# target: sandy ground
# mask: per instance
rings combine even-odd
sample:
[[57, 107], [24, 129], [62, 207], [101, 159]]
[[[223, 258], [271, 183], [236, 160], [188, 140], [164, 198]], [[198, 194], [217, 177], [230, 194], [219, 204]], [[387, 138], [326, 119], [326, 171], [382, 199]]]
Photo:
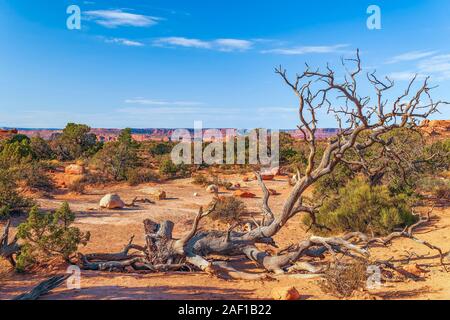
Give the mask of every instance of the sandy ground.
[[[143, 243], [143, 232], [142, 221], [147, 218], [157, 221], [169, 219], [175, 222], [175, 237], [188, 230], [200, 206], [206, 206], [213, 198], [202, 187], [193, 185], [189, 178], [156, 185], [149, 184], [132, 187], [120, 185], [87, 191], [87, 195], [77, 196], [66, 194], [57, 195], [52, 199], [38, 199], [39, 204], [46, 209], [56, 209], [62, 201], [68, 201], [72, 209], [77, 212], [76, 226], [83, 230], [91, 232], [91, 240], [87, 246], [82, 248], [81, 252], [113, 252], [121, 250], [133, 234], [137, 243]], [[64, 285], [42, 299], [147, 299], [151, 300], [170, 299], [270, 299], [272, 288], [294, 285], [300, 293], [303, 299], [333, 299], [321, 291], [318, 285], [318, 279], [296, 279], [288, 278], [270, 281], [227, 281], [211, 277], [203, 273], [176, 273], [148, 274], [81, 271], [81, 290], [67, 289]], [[444, 272], [434, 252], [409, 240], [401, 239], [395, 241], [390, 251], [377, 249], [372, 251], [376, 257], [402, 259], [405, 264], [408, 256], [411, 263], [417, 263], [428, 271], [422, 282], [410, 281], [386, 284], [369, 292], [385, 299], [450, 299], [450, 273]], [[98, 207], [98, 202], [103, 195], [111, 192], [118, 193], [125, 202], [130, 202], [135, 196], [148, 197], [148, 187], [155, 187], [167, 191], [168, 199], [152, 204], [141, 205], [137, 208], [116, 211], [92, 209]], [[435, 208], [433, 222], [417, 231], [417, 236], [440, 247], [447, 253], [450, 248], [450, 208]], [[0, 287], [0, 299], [9, 299], [29, 289], [52, 274], [65, 272], [64, 267], [54, 267], [36, 274], [16, 274], [9, 276]], [[292, 219], [288, 223], [275, 238], [280, 247], [299, 242], [306, 237], [305, 228], [299, 216]], [[267, 182], [268, 187], [277, 190], [281, 195], [271, 197], [270, 204], [275, 213], [279, 212], [283, 202], [287, 196], [290, 188], [285, 177], [278, 177], [273, 181]], [[237, 175], [226, 178], [232, 182], [238, 182], [246, 189], [256, 194], [258, 198], [244, 200], [249, 210], [256, 214], [260, 212], [261, 192], [256, 181], [242, 182], [242, 178]], [[18, 218], [13, 221], [14, 228], [21, 222]], [[203, 228], [207, 227], [210, 222], [203, 222]], [[223, 195], [231, 194], [231, 191], [224, 191]], [[200, 196], [194, 197], [196, 191]]]

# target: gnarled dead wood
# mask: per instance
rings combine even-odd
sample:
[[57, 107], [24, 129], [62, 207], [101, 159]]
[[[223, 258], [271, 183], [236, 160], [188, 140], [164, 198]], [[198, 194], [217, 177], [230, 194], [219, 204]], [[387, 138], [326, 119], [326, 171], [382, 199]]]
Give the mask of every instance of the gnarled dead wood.
[[58, 287], [64, 283], [64, 282], [72, 275], [68, 274], [66, 275], [62, 275], [51, 277], [51, 278], [44, 281], [39, 284], [30, 291], [13, 298], [13, 300], [36, 300], [43, 295], [47, 294], [52, 290]]
[[14, 237], [13, 241], [9, 243], [9, 231], [11, 223], [11, 220], [8, 220], [4, 228], [3, 234], [1, 238], [0, 239], [0, 256], [7, 260], [14, 268], [16, 264], [13, 256], [19, 252], [21, 247], [18, 243], [18, 238]]

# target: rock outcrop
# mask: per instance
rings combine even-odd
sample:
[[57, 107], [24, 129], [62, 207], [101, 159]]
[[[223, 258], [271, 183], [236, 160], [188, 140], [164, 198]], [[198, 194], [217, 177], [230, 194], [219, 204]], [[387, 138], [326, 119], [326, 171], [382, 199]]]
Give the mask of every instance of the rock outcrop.
[[101, 208], [112, 209], [120, 209], [124, 208], [125, 204], [121, 199], [119, 195], [115, 194], [107, 194], [100, 200], [100, 204], [99, 204]]
[[420, 128], [425, 135], [430, 136], [437, 137], [435, 136], [447, 138], [450, 137], [450, 120], [425, 120], [421, 123]]
[[84, 174], [84, 167], [80, 165], [74, 164], [70, 165], [69, 164], [66, 168], [65, 166], [65, 173], [71, 175], [80, 175]]

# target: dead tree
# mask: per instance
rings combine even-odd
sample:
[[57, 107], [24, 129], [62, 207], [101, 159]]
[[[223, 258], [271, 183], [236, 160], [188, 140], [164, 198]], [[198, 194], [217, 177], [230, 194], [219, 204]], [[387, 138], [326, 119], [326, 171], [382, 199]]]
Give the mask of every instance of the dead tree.
[[[366, 75], [368, 82], [374, 89], [373, 97], [360, 95], [358, 85], [359, 77], [363, 74], [358, 50], [355, 59], [341, 60], [346, 72], [343, 81], [328, 64], [324, 72], [319, 69], [312, 70], [307, 64], [305, 71], [290, 80], [286, 71], [280, 67], [275, 70], [296, 96], [298, 100], [299, 129], [309, 147], [309, 154], [306, 168], [303, 173], [298, 173], [298, 178], [280, 212], [274, 213], [268, 204], [270, 195], [260, 176], [258, 180], [263, 192], [262, 217], [255, 227], [245, 232], [212, 230], [198, 231], [200, 220], [212, 211], [211, 207], [204, 213], [200, 210], [189, 233], [180, 239], [172, 239], [173, 222], [167, 221], [159, 224], [149, 221], [145, 222], [146, 245], [138, 250], [138, 256], [123, 254], [119, 255], [120, 261], [105, 259], [96, 262], [92, 257], [83, 257], [83, 267], [102, 270], [129, 267], [153, 271], [164, 270], [178, 270], [187, 266], [227, 277], [245, 279], [262, 279], [266, 274], [250, 274], [236, 270], [228, 263], [208, 260], [208, 255], [231, 256], [244, 256], [253, 261], [260, 267], [273, 274], [282, 274], [300, 264], [303, 270], [318, 271], [311, 266], [306, 266], [300, 259], [304, 256], [321, 256], [327, 252], [334, 254], [338, 252], [357, 258], [365, 259], [370, 255], [369, 248], [374, 241], [365, 235], [353, 234], [329, 238], [313, 236], [274, 255], [258, 249], [258, 243], [277, 247], [272, 237], [276, 235], [291, 218], [301, 213], [309, 214], [315, 224], [316, 206], [310, 207], [303, 205], [302, 198], [304, 192], [322, 177], [331, 173], [338, 164], [351, 162], [347, 157], [350, 153], [357, 154], [375, 145], [380, 145], [384, 148], [388, 148], [391, 142], [383, 138], [384, 134], [399, 128], [413, 128], [436, 111], [438, 106], [447, 102], [433, 100], [430, 93], [429, 78], [417, 86], [417, 77], [413, 78], [402, 95], [392, 100], [383, 97], [394, 87], [394, 82], [387, 78], [380, 80], [374, 72]], [[319, 158], [316, 136], [319, 109], [336, 117], [339, 128], [337, 135], [329, 140], [323, 155]], [[404, 237], [417, 240], [410, 232], [404, 231], [390, 237]], [[421, 242], [431, 248], [437, 248], [426, 243]], [[358, 165], [366, 165], [361, 161]], [[349, 70], [351, 63], [353, 70]]]
[[20, 250], [20, 246], [18, 243], [18, 238], [14, 237], [13, 241], [9, 243], [9, 230], [10, 228], [11, 220], [8, 220], [4, 228], [3, 234], [0, 239], [0, 256], [10, 262], [11, 266], [15, 267], [16, 264], [14, 259], [14, 255], [18, 253]]

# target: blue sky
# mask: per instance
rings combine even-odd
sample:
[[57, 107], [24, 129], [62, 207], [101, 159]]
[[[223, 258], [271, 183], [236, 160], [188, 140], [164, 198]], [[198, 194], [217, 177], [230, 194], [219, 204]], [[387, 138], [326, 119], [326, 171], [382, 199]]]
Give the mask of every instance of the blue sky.
[[[282, 65], [292, 74], [302, 70], [306, 61], [312, 66], [323, 66], [328, 62], [338, 65], [341, 56], [348, 57], [359, 47], [366, 70], [377, 69], [378, 75], [389, 75], [395, 80], [398, 93], [405, 88], [408, 79], [415, 73], [432, 76], [432, 83], [440, 85], [434, 92], [436, 99], [450, 99], [450, 19], [450, 0], [423, 1], [415, 0], [375, 1], [356, 0], [338, 1], [255, 1], [251, 0], [203, 1], [186, 0], [180, 1], [130, 1], [0, 0], [0, 127], [63, 127], [68, 121], [85, 123], [95, 127], [119, 128], [128, 127], [192, 127], [195, 120], [202, 120], [205, 127], [269, 128], [294, 128], [297, 123], [295, 98], [273, 71], [275, 66]], [[66, 8], [73, 4], [80, 6], [83, 18], [81, 30], [68, 30], [66, 26]], [[370, 30], [366, 27], [367, 9], [373, 3], [381, 8], [382, 30]], [[320, 127], [335, 127], [333, 118], [320, 114]], [[435, 118], [450, 119], [448, 108]], [[369, 87], [362, 85], [362, 93], [370, 94]]]

